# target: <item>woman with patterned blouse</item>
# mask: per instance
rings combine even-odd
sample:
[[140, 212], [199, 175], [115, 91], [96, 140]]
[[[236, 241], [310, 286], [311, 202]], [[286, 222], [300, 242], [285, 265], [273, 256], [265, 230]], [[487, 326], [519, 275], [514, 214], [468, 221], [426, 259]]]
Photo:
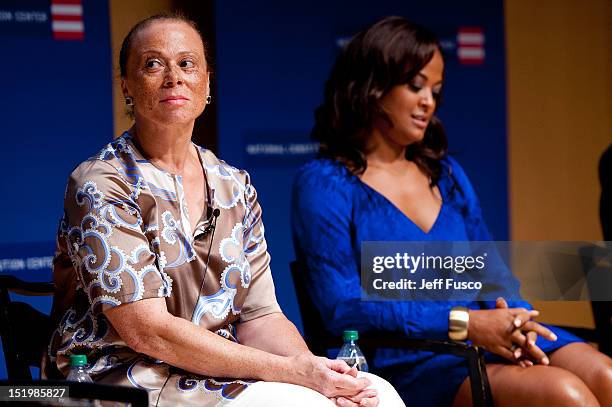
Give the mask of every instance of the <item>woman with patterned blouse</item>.
[[69, 177], [65, 198], [65, 212], [58, 231], [53, 277], [57, 288], [52, 313], [56, 325], [44, 365], [44, 376], [67, 375], [70, 354], [86, 354], [90, 363], [89, 371], [95, 382], [134, 386], [148, 390], [151, 405], [274, 405], [353, 406], [404, 405], [392, 386], [374, 375], [358, 375], [343, 362], [312, 355], [293, 324], [283, 315], [276, 300], [257, 195], [248, 174], [229, 165], [191, 142], [194, 122], [209, 102], [209, 72], [202, 38], [192, 22], [178, 15], [153, 16], [135, 25], [124, 41], [120, 55], [121, 86], [136, 123], [132, 128], [75, 169]]

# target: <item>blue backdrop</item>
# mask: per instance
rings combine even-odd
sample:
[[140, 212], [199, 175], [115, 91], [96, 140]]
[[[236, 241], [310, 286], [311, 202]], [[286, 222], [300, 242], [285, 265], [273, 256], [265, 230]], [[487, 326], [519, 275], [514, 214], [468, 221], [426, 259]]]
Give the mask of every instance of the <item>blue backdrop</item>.
[[[113, 137], [112, 72], [108, 2], [104, 0], [83, 0], [82, 17], [84, 29], [84, 40], [56, 40], [52, 33], [50, 0], [22, 0], [0, 2], [0, 47], [3, 62], [0, 68], [3, 96], [0, 100], [2, 152], [0, 185], [4, 195], [0, 202], [3, 233], [0, 237], [0, 273], [12, 273], [29, 280], [50, 281], [50, 260], [53, 255], [55, 234], [62, 212], [64, 191], [68, 175], [77, 164], [91, 155]], [[38, 309], [51, 310], [49, 298], [33, 300]], [[4, 362], [0, 359], [0, 378], [6, 376]]]
[[[294, 257], [289, 224], [289, 199], [292, 180], [305, 155], [295, 154], [291, 142], [309, 152], [309, 133], [313, 123], [313, 109], [322, 102], [323, 86], [338, 50], [338, 40], [349, 37], [364, 26], [385, 15], [402, 15], [435, 31], [441, 39], [446, 52], [447, 77], [444, 87], [444, 104], [439, 114], [447, 130], [451, 150], [464, 167], [480, 196], [485, 217], [495, 238], [504, 241], [508, 236], [506, 117], [504, 28], [502, 0], [481, 0], [413, 2], [382, 0], [375, 2], [360, 0], [281, 2], [268, 0], [236, 5], [220, 2], [216, 4], [217, 48], [216, 77], [218, 87], [220, 156], [233, 165], [249, 170], [261, 200], [268, 244], [272, 257], [272, 267], [279, 301], [285, 312], [293, 321], [300, 322], [288, 264]], [[461, 27], [478, 27], [484, 35], [485, 60], [479, 65], [461, 65], [457, 56], [457, 33]]]

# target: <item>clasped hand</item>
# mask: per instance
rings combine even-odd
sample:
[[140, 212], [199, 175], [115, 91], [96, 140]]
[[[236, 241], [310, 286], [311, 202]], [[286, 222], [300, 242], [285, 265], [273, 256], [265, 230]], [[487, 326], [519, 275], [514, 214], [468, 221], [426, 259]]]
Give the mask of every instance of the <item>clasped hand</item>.
[[378, 405], [377, 393], [375, 389], [366, 389], [372, 383], [366, 378], [357, 378], [357, 368], [350, 368], [343, 360], [332, 360], [327, 358], [304, 354], [293, 356], [292, 364], [296, 367], [294, 372], [297, 376], [296, 384], [303, 385], [319, 392], [327, 397], [337, 405], [341, 407], [350, 407], [363, 406], [374, 407]]
[[496, 309], [486, 310], [471, 310], [469, 319], [468, 338], [475, 344], [483, 347], [488, 350], [524, 367], [532, 366], [534, 363], [549, 364], [548, 356], [535, 344], [538, 335], [553, 341], [557, 339], [556, 335], [546, 327], [532, 320], [539, 315], [539, 311], [522, 308], [509, 308], [507, 302], [502, 298], [498, 298], [496, 302]]

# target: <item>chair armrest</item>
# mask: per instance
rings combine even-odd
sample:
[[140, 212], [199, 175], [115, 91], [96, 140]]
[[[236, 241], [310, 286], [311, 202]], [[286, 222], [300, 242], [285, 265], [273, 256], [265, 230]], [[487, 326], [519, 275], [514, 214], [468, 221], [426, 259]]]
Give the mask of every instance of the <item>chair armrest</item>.
[[0, 287], [6, 288], [9, 291], [19, 294], [33, 296], [46, 296], [53, 295], [55, 290], [55, 285], [50, 282], [28, 282], [21, 280], [14, 276], [8, 275], [2, 275], [0, 278]]
[[95, 383], [72, 382], [61, 380], [11, 380], [13, 381], [1, 380], [0, 386], [68, 386], [69, 398], [76, 399], [85, 399], [115, 401], [129, 403], [134, 407], [148, 407], [149, 403], [148, 398], [148, 393], [142, 389], [123, 386], [110, 385]]
[[487, 374], [483, 351], [477, 346], [461, 342], [446, 340], [438, 340], [419, 338], [412, 338], [404, 336], [374, 333], [366, 333], [359, 340], [364, 347], [383, 348], [400, 348], [433, 352], [443, 354], [450, 354], [465, 358], [467, 361], [472, 395], [473, 407], [489, 407], [493, 405], [493, 401]]
[[[450, 354], [467, 359], [473, 403], [473, 407], [487, 407], [494, 406], [482, 349], [474, 345], [456, 341], [406, 337], [399, 333], [395, 334], [371, 332], [360, 334], [359, 345], [364, 351], [382, 348], [400, 348], [414, 350], [428, 351], [441, 354]], [[317, 351], [321, 349], [339, 348], [343, 338], [329, 335], [306, 339], [307, 343], [312, 344]]]
[[[451, 354], [466, 358], [471, 357], [478, 348], [476, 346], [461, 342], [446, 340], [438, 340], [423, 338], [413, 338], [396, 334], [368, 332], [359, 335], [359, 346], [363, 349], [392, 348], [401, 348], [414, 350], [429, 351], [436, 353]], [[342, 338], [338, 336], [327, 335], [309, 338], [306, 338], [308, 342], [316, 343], [318, 347], [333, 348], [339, 348], [343, 342]]]

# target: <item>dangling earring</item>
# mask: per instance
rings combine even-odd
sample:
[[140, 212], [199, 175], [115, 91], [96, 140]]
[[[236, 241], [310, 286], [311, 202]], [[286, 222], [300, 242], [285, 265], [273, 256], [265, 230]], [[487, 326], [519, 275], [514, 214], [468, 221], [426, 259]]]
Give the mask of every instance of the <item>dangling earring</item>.
[[211, 104], [212, 100], [212, 96], [208, 95], [206, 98], [206, 104]]
[[125, 97], [125, 102], [126, 106], [132, 106], [134, 105], [133, 100], [133, 98], [128, 96], [129, 97]]

